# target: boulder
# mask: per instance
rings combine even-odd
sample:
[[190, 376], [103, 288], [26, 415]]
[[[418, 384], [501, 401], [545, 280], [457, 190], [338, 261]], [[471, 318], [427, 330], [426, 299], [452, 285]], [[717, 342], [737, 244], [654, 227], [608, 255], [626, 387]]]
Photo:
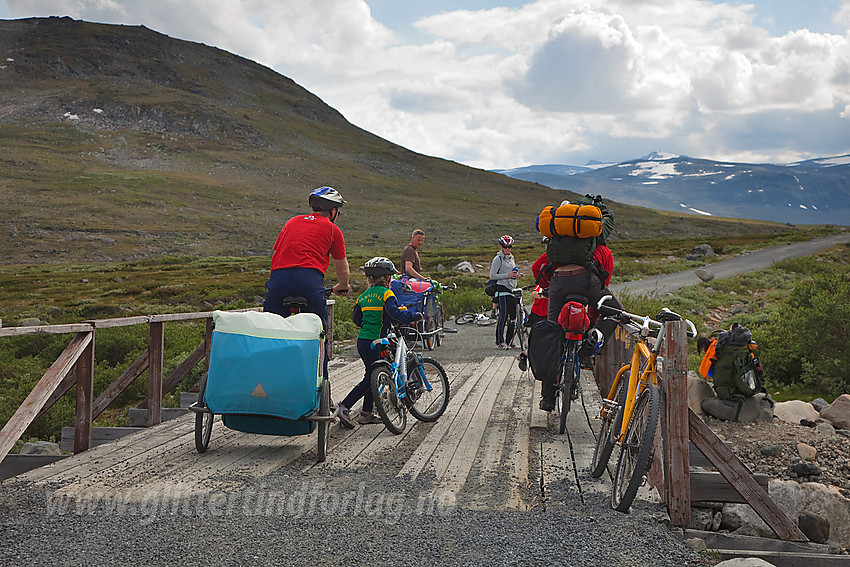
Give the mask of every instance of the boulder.
[[816, 398], [816, 399], [811, 402], [810, 402], [815, 409], [819, 412], [820, 412], [828, 405], [829, 405], [827, 401], [822, 398]]
[[[793, 480], [769, 480], [769, 495], [793, 522], [798, 523], [802, 514], [807, 511], [824, 517], [830, 526], [827, 544], [844, 548], [850, 547], [850, 501], [842, 495], [836, 487], [813, 482], [799, 483]], [[723, 523], [721, 528], [733, 531], [747, 524], [752, 524], [758, 530], [773, 533], [748, 504], [725, 503], [723, 507]]]
[[701, 260], [707, 258], [711, 258], [715, 256], [713, 249], [709, 244], [703, 244], [694, 248], [686, 254], [685, 258], [688, 260]]
[[798, 526], [803, 533], [813, 542], [822, 544], [827, 542], [829, 538], [830, 530], [829, 520], [821, 514], [809, 511], [804, 511], [800, 513], [798, 520]]
[[[750, 423], [756, 421], [772, 421], [773, 413], [773, 402], [764, 392], [750, 397], [745, 398], [739, 410], [737, 402], [721, 399], [716, 397], [706, 398], [701, 402], [700, 407], [704, 412], [719, 419], [727, 421], [738, 421], [742, 423]], [[690, 403], [690, 390], [689, 392], [689, 407]]]
[[688, 371], [688, 407], [698, 415], [704, 415], [701, 405], [704, 400], [715, 397], [715, 393], [711, 385], [696, 374], [696, 372]]
[[828, 421], [823, 421], [817, 422], [816, 426], [816, 430], [820, 433], [825, 436], [829, 436], [834, 435], [836, 431], [833, 425]]
[[772, 457], [780, 455], [783, 451], [783, 447], [781, 445], [773, 444], [771, 445], [764, 446], [760, 448], [761, 454]]
[[796, 445], [797, 452], [800, 457], [803, 461], [814, 461], [817, 456], [817, 449], [810, 445], [801, 442]]
[[850, 429], [850, 394], [842, 394], [820, 412], [820, 417], [831, 422], [836, 429]]
[[715, 565], [715, 567], [773, 567], [774, 564], [760, 558], [749, 557], [747, 558], [735, 558], [723, 561]]
[[798, 400], [791, 400], [786, 402], [777, 402], [773, 409], [773, 415], [782, 421], [799, 425], [800, 421], [804, 419], [814, 421], [820, 417], [820, 415], [811, 404]]
[[697, 269], [694, 273], [698, 278], [704, 282], [711, 281], [715, 277], [714, 273], [708, 270], [704, 269]]
[[691, 520], [687, 528], [691, 529], [705, 531], [717, 531], [720, 526], [722, 518], [722, 514], [721, 510], [715, 510], [711, 508], [692, 507], [691, 512]]
[[20, 455], [61, 455], [61, 451], [58, 444], [46, 441], [38, 441], [36, 442], [28, 442], [23, 445], [20, 451]]
[[698, 553], [702, 552], [707, 550], [707, 546], [704, 540], [700, 538], [689, 538], [684, 540], [685, 545], [686, 545], [694, 551]]
[[453, 269], [454, 271], [464, 273], [474, 273], [474, 268], [469, 261], [462, 261], [454, 266]]

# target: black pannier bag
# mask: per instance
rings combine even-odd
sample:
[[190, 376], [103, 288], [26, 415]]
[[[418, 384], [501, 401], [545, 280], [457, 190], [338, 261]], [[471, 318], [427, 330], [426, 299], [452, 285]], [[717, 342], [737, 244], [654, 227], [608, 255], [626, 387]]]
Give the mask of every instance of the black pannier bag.
[[543, 381], [549, 383], [555, 383], [559, 372], [564, 350], [565, 334], [564, 330], [556, 321], [542, 320], [533, 326], [529, 334], [528, 360], [532, 373], [536, 380]]

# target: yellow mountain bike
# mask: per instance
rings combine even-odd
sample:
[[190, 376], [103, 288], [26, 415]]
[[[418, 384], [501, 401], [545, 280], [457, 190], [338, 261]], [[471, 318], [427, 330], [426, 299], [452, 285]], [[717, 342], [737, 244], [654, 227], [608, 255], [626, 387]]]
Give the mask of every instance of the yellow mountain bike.
[[[591, 476], [598, 478], [605, 471], [615, 444], [620, 446], [620, 454], [614, 476], [611, 507], [622, 512], [628, 511], [650, 467], [660, 410], [660, 395], [657, 372], [658, 357], [664, 346], [664, 326], [670, 322], [682, 320], [681, 316], [665, 308], [657, 315], [658, 321], [604, 305], [607, 296], [601, 299], [597, 307], [600, 315], [617, 319], [632, 338], [633, 351], [630, 362], [625, 364], [618, 370], [608, 394], [603, 401], [600, 417], [602, 423], [592, 461]], [[688, 337], [696, 337], [695, 326], [688, 320]]]

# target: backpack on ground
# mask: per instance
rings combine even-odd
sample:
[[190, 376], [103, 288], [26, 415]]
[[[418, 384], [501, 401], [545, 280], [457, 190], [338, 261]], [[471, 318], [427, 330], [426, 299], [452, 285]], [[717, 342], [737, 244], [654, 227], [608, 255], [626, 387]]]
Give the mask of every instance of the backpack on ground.
[[[710, 365], [708, 375], [713, 377], [714, 389], [719, 399], [727, 400], [739, 400], [753, 395], [763, 390], [762, 379], [763, 372], [757, 356], [757, 344], [753, 341], [750, 330], [735, 323], [730, 330], [720, 333], [713, 347], [708, 349], [705, 356], [709, 358]], [[701, 368], [707, 366], [702, 363]]]
[[564, 330], [557, 322], [548, 320], [541, 320], [531, 328], [528, 341], [528, 362], [535, 379], [541, 381], [549, 383], [555, 383], [559, 372], [564, 350], [565, 334]]

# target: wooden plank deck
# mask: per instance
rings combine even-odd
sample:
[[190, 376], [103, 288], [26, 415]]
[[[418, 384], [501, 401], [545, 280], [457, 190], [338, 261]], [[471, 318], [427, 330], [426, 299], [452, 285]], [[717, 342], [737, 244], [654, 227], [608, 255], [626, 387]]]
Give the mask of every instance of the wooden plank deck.
[[[540, 386], [528, 372], [519, 372], [514, 356], [490, 356], [480, 362], [447, 364], [451, 395], [446, 413], [434, 423], [422, 423], [409, 416], [405, 433], [394, 436], [381, 425], [364, 425], [348, 431], [337, 424], [331, 427], [327, 462], [315, 464], [316, 435], [284, 437], [246, 434], [228, 429], [216, 422], [208, 451], [199, 455], [194, 448], [194, 414], [176, 418], [15, 477], [13, 481], [52, 489], [54, 496], [78, 500], [108, 498], [129, 502], [236, 491], [257, 480], [273, 479], [280, 474], [318, 480], [337, 474], [375, 474], [374, 463], [381, 465], [380, 473], [402, 481], [423, 483], [441, 503], [478, 508], [529, 510], [540, 502], [539, 494], [546, 485], [609, 491], [610, 479], [590, 480], [587, 470], [595, 442], [591, 426], [600, 403], [591, 374], [583, 375], [583, 393], [588, 413], [576, 402], [569, 423], [572, 452], [565, 436], [552, 435], [556, 419], [536, 409]], [[362, 378], [363, 364], [358, 360], [347, 363], [331, 363], [332, 399], [339, 400]], [[580, 473], [577, 477], [573, 466], [573, 454]], [[549, 429], [531, 427], [535, 422]]]

